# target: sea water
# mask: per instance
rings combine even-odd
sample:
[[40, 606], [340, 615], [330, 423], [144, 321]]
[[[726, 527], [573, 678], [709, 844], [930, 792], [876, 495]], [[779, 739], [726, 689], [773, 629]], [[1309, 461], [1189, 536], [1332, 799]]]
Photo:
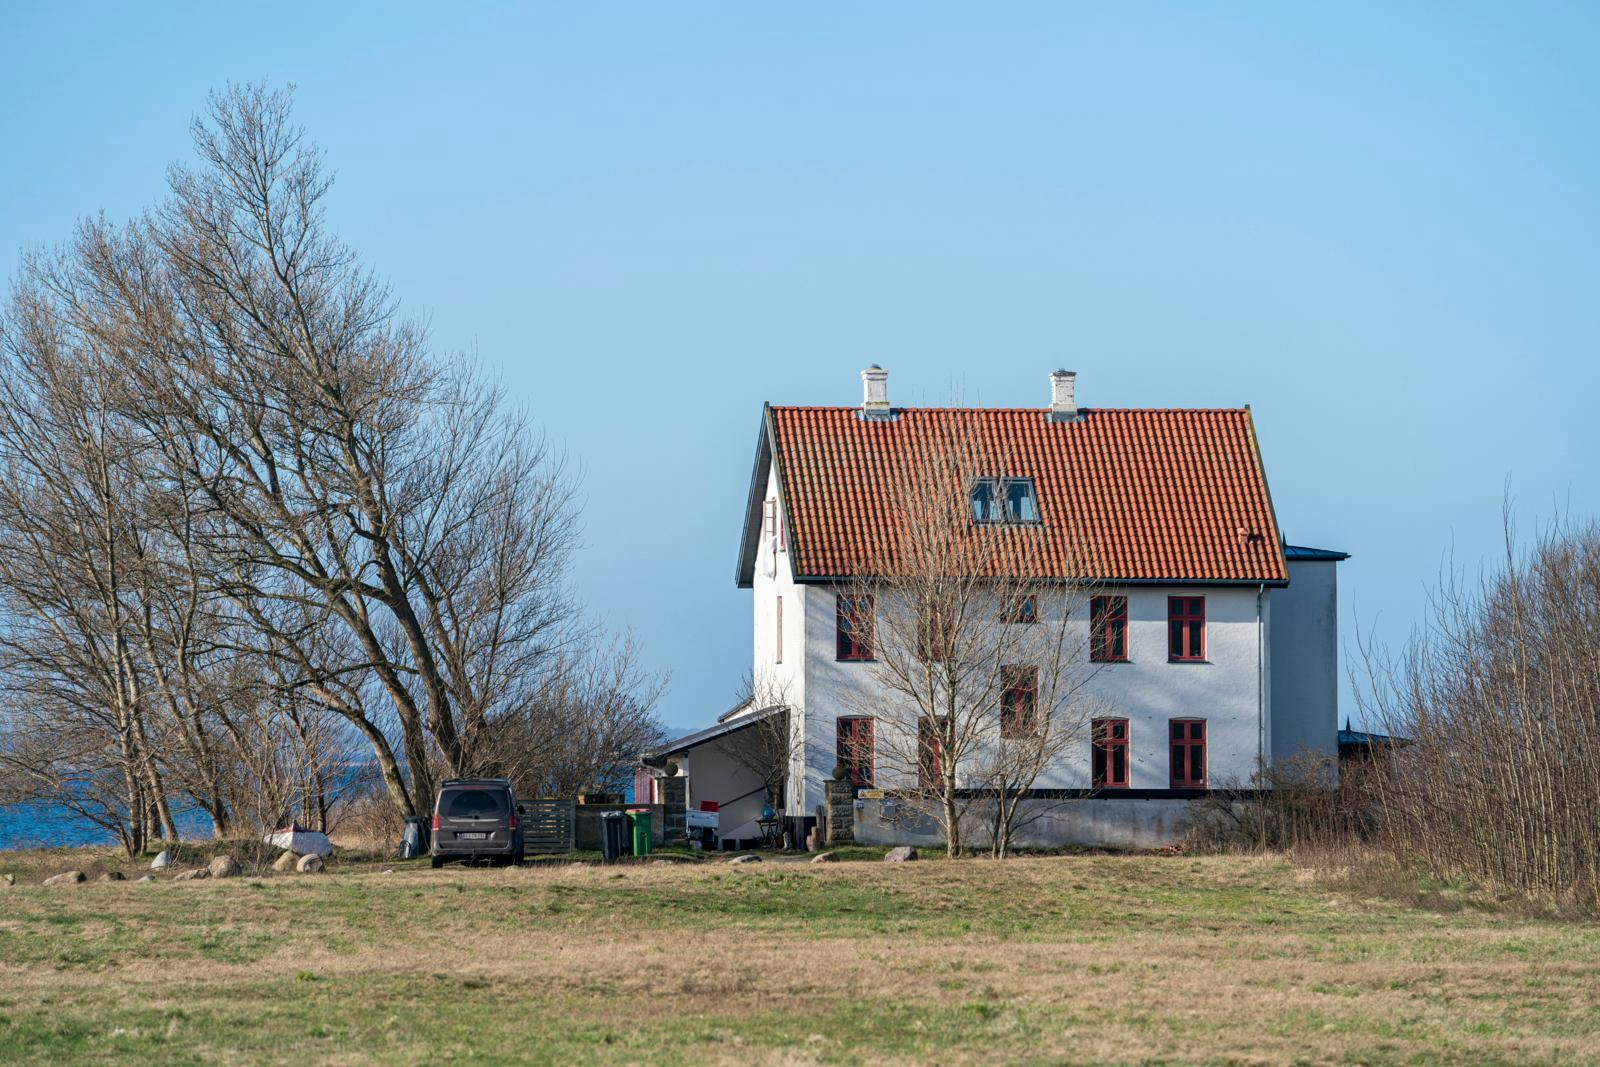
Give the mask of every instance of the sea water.
[[[115, 834], [90, 822], [66, 807], [41, 803], [0, 806], [0, 849], [116, 845]], [[195, 810], [176, 814], [180, 832], [185, 837], [204, 838], [210, 836], [210, 823], [203, 812]]]

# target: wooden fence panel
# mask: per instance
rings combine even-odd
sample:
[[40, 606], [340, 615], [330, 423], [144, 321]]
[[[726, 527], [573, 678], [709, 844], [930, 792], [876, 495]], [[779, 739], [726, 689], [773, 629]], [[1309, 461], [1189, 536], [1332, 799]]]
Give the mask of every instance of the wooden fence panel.
[[522, 803], [524, 812], [521, 816], [525, 851], [530, 854], [545, 853], [565, 853], [573, 850], [575, 834], [575, 803], [571, 800], [535, 800]]

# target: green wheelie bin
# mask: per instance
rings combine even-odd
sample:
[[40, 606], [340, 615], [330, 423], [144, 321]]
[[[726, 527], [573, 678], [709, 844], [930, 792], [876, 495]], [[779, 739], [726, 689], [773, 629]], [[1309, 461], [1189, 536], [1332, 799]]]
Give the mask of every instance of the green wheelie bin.
[[627, 813], [631, 834], [633, 856], [645, 856], [651, 854], [652, 838], [652, 818], [650, 810], [646, 808], [628, 809]]

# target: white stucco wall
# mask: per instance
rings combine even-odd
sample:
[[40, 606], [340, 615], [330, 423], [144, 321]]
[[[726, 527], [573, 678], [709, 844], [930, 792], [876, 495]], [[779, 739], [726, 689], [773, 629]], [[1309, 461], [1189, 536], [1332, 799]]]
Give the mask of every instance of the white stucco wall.
[[[1128, 596], [1129, 663], [1098, 665], [1086, 688], [1109, 713], [1130, 720], [1130, 789], [1169, 788], [1168, 719], [1206, 718], [1209, 785], [1249, 784], [1262, 751], [1271, 752], [1270, 632], [1274, 591], [1248, 587], [1132, 586], [1104, 591]], [[836, 719], [870, 705], [879, 688], [872, 663], [837, 661], [835, 638], [835, 587], [813, 584], [805, 597], [806, 811], [822, 802], [822, 784], [835, 762]], [[1206, 597], [1206, 661], [1197, 663], [1168, 662], [1167, 599], [1169, 595]], [[1036, 788], [1088, 788], [1091, 751], [1086, 737], [1077, 753], [1038, 780]], [[1087, 604], [1082, 604], [1071, 624], [1087, 634]]]
[[1338, 707], [1337, 564], [1332, 561], [1300, 560], [1289, 563], [1290, 586], [1274, 593], [1275, 638], [1271, 654], [1273, 701], [1272, 757], [1275, 761], [1287, 759], [1306, 749], [1332, 757], [1337, 751]]
[[[753, 578], [753, 643], [752, 676], [757, 695], [752, 711], [778, 702], [790, 707], [791, 728], [804, 737], [806, 694], [806, 601], [815, 597], [812, 591], [794, 582], [789, 553], [776, 550], [774, 534], [763, 509], [763, 523]], [[785, 814], [804, 814], [811, 809], [805, 805], [801, 756], [798, 751], [789, 779], [785, 804]], [[785, 514], [776, 465], [771, 466], [764, 500], [777, 500], [777, 516]], [[783, 600], [782, 653], [780, 657], [776, 606], [779, 596]]]
[[720, 804], [718, 833], [721, 838], [747, 839], [759, 836], [758, 820], [765, 804], [766, 794], [762, 777], [737, 758], [726, 741], [717, 741], [696, 747], [682, 758], [688, 778], [687, 807], [691, 810], [700, 810], [702, 801], [714, 801]]

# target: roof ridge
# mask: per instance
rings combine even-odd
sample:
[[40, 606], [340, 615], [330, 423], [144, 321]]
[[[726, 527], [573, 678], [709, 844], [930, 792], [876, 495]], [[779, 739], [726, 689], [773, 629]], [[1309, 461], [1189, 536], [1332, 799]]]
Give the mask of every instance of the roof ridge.
[[[1077, 412], [1126, 413], [1242, 413], [1253, 410], [1247, 405], [1228, 407], [1103, 407], [1079, 406]], [[891, 412], [922, 412], [1049, 413], [1052, 408], [1035, 406], [964, 407], [948, 406], [897, 406], [890, 408]], [[834, 405], [795, 405], [769, 404], [773, 411], [847, 412], [854, 413], [861, 411], [860, 406]]]

